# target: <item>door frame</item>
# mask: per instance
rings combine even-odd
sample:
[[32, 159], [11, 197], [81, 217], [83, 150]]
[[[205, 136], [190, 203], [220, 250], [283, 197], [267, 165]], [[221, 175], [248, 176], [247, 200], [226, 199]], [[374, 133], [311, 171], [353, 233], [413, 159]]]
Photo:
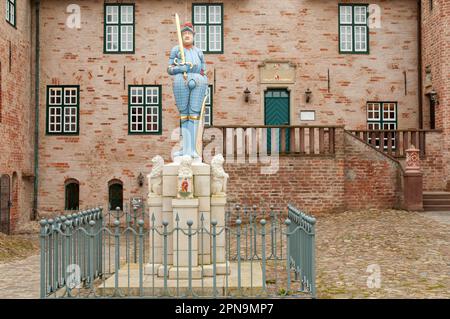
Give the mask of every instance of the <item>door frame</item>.
[[263, 115], [264, 121], [264, 125], [267, 125], [266, 118], [266, 100], [265, 93], [270, 90], [277, 91], [287, 91], [289, 96], [288, 101], [288, 125], [291, 125], [291, 117], [292, 119], [291, 112], [291, 91], [288, 87], [284, 86], [279, 86], [281, 87], [266, 87], [263, 91], [262, 98], [263, 96], [263, 111], [264, 117]]
[[263, 126], [265, 123], [265, 91], [272, 89], [286, 89], [289, 93], [289, 117], [290, 125], [296, 125], [300, 123], [299, 116], [295, 116], [296, 108], [298, 112], [298, 108], [294, 107], [295, 105], [295, 101], [297, 101], [299, 97], [297, 96], [298, 92], [298, 89], [295, 89], [295, 84], [278, 84], [275, 83], [271, 84], [260, 84], [260, 107], [261, 121]]

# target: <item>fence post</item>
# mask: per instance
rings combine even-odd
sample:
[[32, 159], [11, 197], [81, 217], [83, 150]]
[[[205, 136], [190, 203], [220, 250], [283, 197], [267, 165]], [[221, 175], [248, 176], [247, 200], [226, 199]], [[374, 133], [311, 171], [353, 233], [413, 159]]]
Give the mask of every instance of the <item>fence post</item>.
[[188, 230], [188, 286], [189, 292], [192, 296], [193, 293], [192, 288], [192, 229], [193, 221], [189, 219], [187, 222]]
[[261, 251], [262, 257], [262, 286], [264, 293], [266, 290], [266, 249], [265, 245], [266, 245], [265, 241], [266, 231], [265, 226], [266, 228], [266, 220], [261, 218], [260, 223], [262, 227], [261, 232], [261, 240], [262, 240], [261, 244], [262, 252]]
[[115, 294], [118, 290], [119, 284], [119, 274], [120, 254], [119, 256], [120, 250], [120, 231], [119, 226], [120, 228], [120, 222], [118, 218], [114, 221], [115, 231]]
[[[137, 221], [137, 208], [134, 204], [133, 206], [133, 228], [136, 229]], [[137, 263], [137, 239], [135, 234], [134, 237], [134, 263]], [[138, 226], [139, 228], [139, 225]]]
[[286, 227], [286, 246], [287, 244], [286, 253], [286, 260], [287, 280], [287, 287], [286, 294], [289, 294], [290, 288], [290, 280], [291, 282], [290, 275], [290, 236], [289, 227], [291, 223], [291, 221], [290, 219], [286, 219], [285, 223]]
[[139, 231], [139, 284], [140, 296], [143, 296], [143, 243], [144, 245], [143, 236], [143, 229], [144, 223], [143, 219], [138, 221]]
[[40, 222], [41, 229], [40, 230], [40, 284], [40, 298], [43, 299], [46, 297], [46, 289], [47, 291], [46, 282], [47, 277], [46, 274], [46, 262], [45, 245], [46, 239], [45, 241], [46, 233], [46, 227], [48, 224], [47, 220], [43, 219]]
[[71, 265], [70, 259], [71, 235], [71, 223], [72, 225], [71, 219], [68, 218], [65, 222], [66, 228], [66, 232], [65, 236], [66, 236], [65, 242], [66, 246], [66, 254], [65, 258], [66, 258], [65, 268], [62, 270], [64, 274], [64, 281], [66, 289], [67, 295], [69, 297], [71, 297], [71, 287], [69, 287], [67, 280], [67, 268], [68, 270], [70, 263]]
[[89, 274], [90, 280], [89, 285], [92, 292], [94, 288], [94, 234], [95, 230], [94, 227], [96, 223], [94, 220], [90, 220], [92, 221], [89, 221], [89, 243], [90, 247], [89, 264]]
[[167, 271], [168, 257], [168, 249], [167, 236], [168, 236], [167, 232], [167, 228], [168, 224], [169, 224], [167, 220], [164, 220], [163, 223], [164, 231], [163, 229], [164, 243], [164, 294], [167, 295], [168, 295], [167, 284], [167, 278], [168, 274]]
[[316, 298], [316, 284], [315, 263], [315, 227], [316, 219], [312, 217], [311, 224], [311, 274], [311, 293], [313, 298]]
[[217, 295], [216, 284], [217, 286], [216, 279], [216, 234], [217, 236], [216, 232], [217, 220], [213, 220], [211, 221], [212, 229], [212, 233], [213, 239], [212, 237], [213, 249], [212, 255], [213, 269], [213, 296], [216, 297]]
[[241, 291], [241, 254], [240, 250], [241, 224], [241, 220], [239, 219], [236, 220], [237, 229], [236, 233], [237, 239], [237, 249], [238, 267], [238, 287], [240, 293]]
[[[56, 217], [53, 226], [52, 236], [53, 240], [53, 287], [54, 291], [58, 290], [61, 279], [59, 275], [60, 271], [61, 270], [61, 275], [63, 283], [66, 277], [64, 272], [60, 268], [59, 255], [59, 240], [60, 234], [57, 230], [63, 231], [64, 225], [66, 219], [63, 215], [62, 217]], [[65, 251], [64, 242], [64, 236], [65, 235], [61, 234], [61, 254], [62, 268], [64, 268], [65, 261], [64, 249]]]

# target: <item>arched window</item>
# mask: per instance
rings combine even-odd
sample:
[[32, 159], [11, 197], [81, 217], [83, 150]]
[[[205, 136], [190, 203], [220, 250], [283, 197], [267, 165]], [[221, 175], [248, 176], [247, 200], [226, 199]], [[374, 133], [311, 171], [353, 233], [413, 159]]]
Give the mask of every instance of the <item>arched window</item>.
[[118, 206], [122, 211], [123, 209], [123, 183], [119, 180], [113, 180], [108, 183], [109, 193], [109, 207], [111, 210], [115, 210]]
[[65, 186], [65, 210], [78, 210], [79, 208], [79, 183], [77, 180], [71, 179], [66, 181]]

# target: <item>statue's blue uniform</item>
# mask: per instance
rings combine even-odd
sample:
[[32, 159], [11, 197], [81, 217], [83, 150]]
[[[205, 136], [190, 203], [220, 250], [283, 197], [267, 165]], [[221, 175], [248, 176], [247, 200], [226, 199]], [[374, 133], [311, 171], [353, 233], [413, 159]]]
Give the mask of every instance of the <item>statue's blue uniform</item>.
[[[177, 62], [181, 63], [181, 56], [179, 46], [172, 47], [170, 55], [168, 73], [174, 76], [173, 86], [173, 90], [177, 107], [180, 112], [183, 138], [183, 149], [182, 153], [177, 155], [190, 155], [194, 157], [199, 157], [195, 150], [195, 140], [197, 133], [202, 104], [207, 91], [208, 83], [206, 73], [206, 65], [202, 50], [194, 46], [190, 48], [184, 48], [185, 60], [186, 63], [192, 63], [192, 68], [174, 65], [175, 58], [177, 58]], [[190, 134], [189, 143], [185, 135], [186, 130]], [[187, 80], [183, 78], [184, 69], [187, 73]]]

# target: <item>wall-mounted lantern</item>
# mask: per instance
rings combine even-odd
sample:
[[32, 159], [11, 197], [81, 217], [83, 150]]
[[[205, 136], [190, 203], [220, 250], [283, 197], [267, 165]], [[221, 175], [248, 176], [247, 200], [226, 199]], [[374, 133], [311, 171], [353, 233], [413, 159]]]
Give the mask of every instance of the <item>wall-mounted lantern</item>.
[[309, 103], [311, 99], [312, 93], [310, 89], [308, 88], [305, 92], [305, 97], [306, 103]]
[[429, 92], [425, 94], [429, 97], [430, 101], [431, 102], [435, 104], [438, 104], [438, 99], [437, 92], [433, 89]]
[[249, 101], [251, 92], [248, 88], [248, 87], [244, 90], [244, 94], [245, 102], [248, 103]]
[[141, 172], [137, 178], [138, 183], [141, 188], [144, 184], [144, 177], [142, 173]]

